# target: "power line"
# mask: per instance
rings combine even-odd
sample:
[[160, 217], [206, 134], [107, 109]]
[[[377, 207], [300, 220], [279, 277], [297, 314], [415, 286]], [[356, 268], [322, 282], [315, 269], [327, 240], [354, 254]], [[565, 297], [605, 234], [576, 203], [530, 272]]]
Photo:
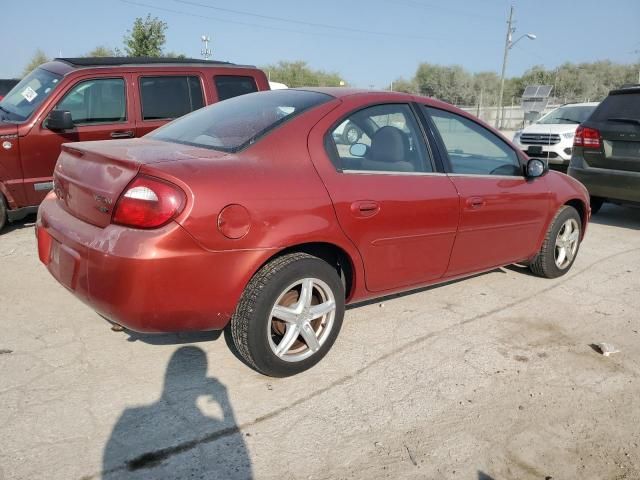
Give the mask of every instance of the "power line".
[[474, 13], [434, 4], [420, 2], [413, 0], [387, 0], [388, 3], [397, 4], [402, 4], [411, 7], [422, 9], [430, 9], [439, 10], [457, 16], [466, 16], [478, 19], [480, 18], [497, 22], [502, 22], [502, 20], [493, 16]]
[[[174, 14], [215, 21], [219, 22], [228, 23], [256, 28], [293, 33], [319, 36], [326, 37], [327, 34], [316, 32], [311, 32], [264, 25], [245, 22], [240, 21], [214, 17], [177, 10], [148, 4], [141, 2], [130, 0], [120, 0], [120, 2], [141, 7], [158, 10]], [[344, 38], [355, 39], [356, 37], [344, 35], [336, 35]]]
[[260, 14], [251, 12], [237, 10], [209, 5], [187, 0], [174, 0], [175, 2], [187, 5], [240, 15], [250, 16], [256, 18], [283, 22], [315, 27], [324, 28], [362, 34], [408, 38], [417, 39], [425, 39], [432, 40], [437, 38], [432, 36], [412, 35], [390, 32], [386, 32], [367, 30], [328, 24], [312, 22]]

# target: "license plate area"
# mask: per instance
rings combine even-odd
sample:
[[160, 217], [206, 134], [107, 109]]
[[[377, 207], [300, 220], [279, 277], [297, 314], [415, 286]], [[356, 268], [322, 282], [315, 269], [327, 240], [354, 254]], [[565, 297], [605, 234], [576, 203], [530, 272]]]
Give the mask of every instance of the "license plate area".
[[532, 157], [539, 156], [543, 154], [543, 150], [542, 146], [529, 146], [527, 150], [527, 155]]
[[71, 290], [75, 290], [77, 285], [78, 273], [80, 261], [80, 257], [79, 253], [55, 240], [51, 236], [50, 245], [48, 268], [51, 273], [58, 281]]

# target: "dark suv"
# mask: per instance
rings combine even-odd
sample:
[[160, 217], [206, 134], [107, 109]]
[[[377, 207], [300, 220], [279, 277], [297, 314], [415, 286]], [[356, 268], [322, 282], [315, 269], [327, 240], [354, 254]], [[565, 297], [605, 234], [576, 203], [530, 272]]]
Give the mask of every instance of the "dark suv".
[[611, 91], [608, 96], [596, 109], [588, 119], [578, 127], [574, 140], [574, 148], [568, 172], [569, 175], [577, 179], [586, 186], [591, 196], [592, 213], [596, 213], [604, 202], [640, 204], [640, 84]]
[[269, 88], [267, 77], [262, 71], [254, 67], [221, 62], [186, 59], [131, 57], [106, 57], [102, 58], [59, 58], [38, 67], [17, 84], [0, 102], [0, 231], [7, 220], [16, 220], [35, 210], [52, 187], [53, 171], [62, 143], [139, 137], [174, 119], [199, 108], [228, 98]]

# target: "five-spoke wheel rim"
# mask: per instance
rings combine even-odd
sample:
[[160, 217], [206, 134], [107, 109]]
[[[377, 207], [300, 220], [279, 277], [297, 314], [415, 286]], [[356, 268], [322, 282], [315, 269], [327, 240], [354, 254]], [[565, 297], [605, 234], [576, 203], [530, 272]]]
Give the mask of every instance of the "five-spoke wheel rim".
[[330, 287], [322, 280], [315, 278], [305, 278], [295, 282], [284, 289], [277, 299], [270, 313], [267, 331], [268, 341], [273, 353], [282, 360], [290, 362], [296, 362], [306, 359], [318, 351], [326, 341], [330, 334], [334, 323], [336, 308], [336, 303], [334, 295]]
[[554, 257], [556, 265], [561, 270], [566, 268], [570, 265], [574, 258], [578, 248], [580, 232], [578, 222], [572, 218], [564, 222], [561, 227], [556, 238]]

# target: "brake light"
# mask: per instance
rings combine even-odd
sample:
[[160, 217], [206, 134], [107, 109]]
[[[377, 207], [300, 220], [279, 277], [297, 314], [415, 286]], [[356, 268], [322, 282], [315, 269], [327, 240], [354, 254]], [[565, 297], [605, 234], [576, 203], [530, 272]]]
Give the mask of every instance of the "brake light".
[[593, 148], [600, 148], [601, 144], [601, 139], [600, 132], [596, 129], [591, 128], [587, 127], [579, 126], [576, 131], [574, 139], [574, 147]]
[[145, 176], [138, 176], [129, 184], [116, 203], [112, 219], [112, 223], [143, 229], [156, 228], [164, 225], [177, 216], [184, 208], [186, 201], [186, 194], [177, 186], [159, 179]]

